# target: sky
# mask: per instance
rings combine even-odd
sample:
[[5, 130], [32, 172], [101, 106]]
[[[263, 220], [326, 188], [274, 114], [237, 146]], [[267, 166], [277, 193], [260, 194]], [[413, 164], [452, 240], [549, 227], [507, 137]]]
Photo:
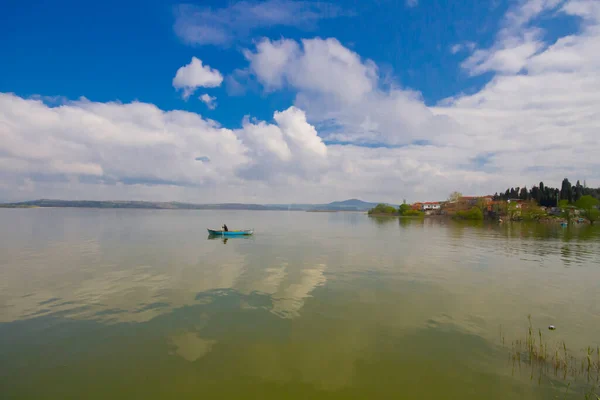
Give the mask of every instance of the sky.
[[42, 198], [67, 199], [272, 203], [320, 203], [351, 198], [392, 203], [442, 200], [455, 190], [467, 195], [483, 195], [544, 182], [558, 187], [564, 177], [600, 187], [600, 1], [594, 0], [387, 0], [295, 1], [289, 0], [176, 2], [148, 0], [90, 2], [59, 0], [55, 2], [6, 0], [0, 6], [0, 201], [18, 201]]

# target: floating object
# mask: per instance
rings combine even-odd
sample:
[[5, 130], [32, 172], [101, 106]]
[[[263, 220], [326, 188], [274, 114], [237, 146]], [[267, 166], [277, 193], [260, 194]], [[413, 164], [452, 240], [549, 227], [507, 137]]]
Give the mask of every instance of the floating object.
[[548, 329], [550, 330], [554, 330], [557, 328], [553, 325], [549, 325]]
[[567, 227], [568, 224], [566, 222], [562, 222], [561, 225], [563, 227]]
[[215, 236], [243, 236], [252, 235], [254, 231], [253, 229], [245, 230], [228, 231], [207, 229], [209, 234]]

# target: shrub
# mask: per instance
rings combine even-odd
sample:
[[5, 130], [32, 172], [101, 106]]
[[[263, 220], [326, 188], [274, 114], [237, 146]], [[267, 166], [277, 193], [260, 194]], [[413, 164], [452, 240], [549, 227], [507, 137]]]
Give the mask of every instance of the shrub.
[[414, 210], [410, 209], [401, 213], [402, 216], [419, 217], [424, 216], [424, 212], [418, 210]]
[[482, 212], [480, 208], [476, 207], [474, 207], [469, 210], [462, 211], [458, 211], [455, 216], [455, 217], [459, 219], [472, 220], [483, 220], [484, 218], [483, 212]]
[[378, 204], [377, 206], [367, 212], [370, 214], [388, 214], [392, 215], [397, 213], [397, 209], [395, 207], [384, 204]]

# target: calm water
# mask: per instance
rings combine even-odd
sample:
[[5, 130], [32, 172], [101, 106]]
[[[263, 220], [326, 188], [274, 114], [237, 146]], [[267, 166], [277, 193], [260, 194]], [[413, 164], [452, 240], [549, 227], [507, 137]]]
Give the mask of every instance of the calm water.
[[[419, 398], [424, 399], [540, 399], [563, 398], [568, 381], [572, 383], [564, 398], [583, 398], [593, 385], [583, 377], [563, 379], [510, 361], [511, 343], [525, 337], [528, 313], [553, 347], [562, 339], [578, 358], [584, 347], [600, 345], [600, 229], [582, 225], [565, 228], [536, 225], [472, 225], [433, 220], [373, 219], [358, 213], [247, 212], [54, 209], [7, 210], [0, 210], [0, 394], [2, 399], [192, 399], [204, 398], [311, 399]], [[227, 223], [230, 229], [256, 228], [256, 235], [250, 239], [208, 240], [205, 229]]]

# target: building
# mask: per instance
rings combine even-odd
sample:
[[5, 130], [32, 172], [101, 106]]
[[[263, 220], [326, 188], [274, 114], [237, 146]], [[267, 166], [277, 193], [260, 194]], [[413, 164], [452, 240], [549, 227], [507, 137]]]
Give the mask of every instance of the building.
[[441, 209], [441, 204], [438, 202], [426, 202], [422, 203], [422, 210], [425, 211], [437, 211]]
[[476, 206], [482, 208], [483, 212], [486, 208], [489, 212], [492, 208], [493, 202], [493, 196], [463, 196], [454, 201], [445, 202], [444, 204], [441, 204], [441, 208], [442, 214], [450, 215], [454, 215], [457, 211], [467, 211]]

